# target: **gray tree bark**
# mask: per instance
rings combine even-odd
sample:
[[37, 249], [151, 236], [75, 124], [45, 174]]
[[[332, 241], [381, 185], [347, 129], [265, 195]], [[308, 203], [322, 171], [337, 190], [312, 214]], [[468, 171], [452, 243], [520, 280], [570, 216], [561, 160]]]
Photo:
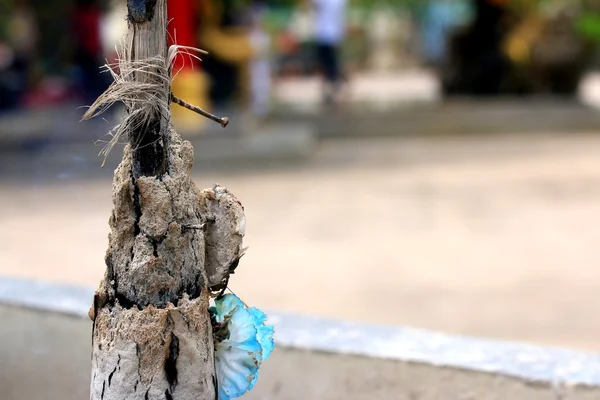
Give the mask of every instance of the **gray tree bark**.
[[[245, 219], [242, 206], [227, 190], [219, 186], [199, 191], [190, 177], [194, 155], [191, 144], [181, 139], [169, 124], [169, 109], [170, 77], [160, 76], [169, 73], [169, 68], [157, 68], [149, 73], [134, 73], [131, 78], [137, 83], [150, 84], [155, 92], [150, 99], [164, 105], [148, 108], [136, 115], [136, 109], [146, 107], [145, 102], [125, 101], [129, 117], [140, 119], [126, 124], [129, 143], [124, 150], [123, 160], [115, 171], [113, 183], [113, 210], [109, 220], [110, 229], [105, 275], [95, 295], [89, 318], [93, 319], [91, 400], [161, 399], [170, 400], [215, 400], [217, 393], [213, 349], [213, 334], [208, 309], [211, 292], [222, 288], [242, 253]], [[166, 0], [128, 0], [129, 26], [125, 55], [133, 62], [161, 58], [167, 64]]]

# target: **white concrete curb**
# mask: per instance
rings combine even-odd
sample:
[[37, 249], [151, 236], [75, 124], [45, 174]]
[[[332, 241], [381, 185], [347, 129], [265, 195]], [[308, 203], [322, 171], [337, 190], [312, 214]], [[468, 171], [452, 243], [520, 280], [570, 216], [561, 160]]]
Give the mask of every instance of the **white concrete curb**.
[[[421, 363], [443, 367], [457, 368], [518, 378], [526, 381], [550, 384], [555, 386], [578, 385], [600, 387], [600, 355], [571, 350], [539, 346], [529, 344], [481, 339], [451, 335], [412, 328], [380, 326], [361, 324], [306, 316], [270, 313], [269, 321], [276, 327], [276, 343], [278, 347], [346, 355], [354, 355], [406, 362]], [[31, 308], [86, 318], [94, 293], [92, 288], [14, 278], [0, 277], [0, 304]]]

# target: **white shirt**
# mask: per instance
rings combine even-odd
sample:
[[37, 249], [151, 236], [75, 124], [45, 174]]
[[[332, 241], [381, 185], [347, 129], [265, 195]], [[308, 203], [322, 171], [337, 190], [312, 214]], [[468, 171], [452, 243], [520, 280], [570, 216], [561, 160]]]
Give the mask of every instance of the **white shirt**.
[[342, 41], [345, 35], [346, 27], [346, 14], [347, 0], [312, 0], [315, 7], [315, 38], [319, 43], [336, 44]]

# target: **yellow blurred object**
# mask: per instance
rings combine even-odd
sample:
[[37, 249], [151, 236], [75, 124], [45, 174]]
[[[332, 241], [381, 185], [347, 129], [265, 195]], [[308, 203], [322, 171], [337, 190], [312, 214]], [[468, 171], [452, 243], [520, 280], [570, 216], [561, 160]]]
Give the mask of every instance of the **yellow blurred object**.
[[198, 36], [200, 47], [209, 52], [210, 56], [227, 63], [237, 65], [239, 68], [240, 79], [239, 98], [237, 99], [239, 103], [247, 102], [249, 98], [249, 64], [254, 55], [254, 49], [252, 45], [249, 33], [247, 28], [235, 27], [231, 27], [225, 28], [221, 27], [221, 20], [223, 12], [222, 7], [221, 0], [201, 0], [201, 22]]
[[247, 29], [234, 27], [228, 28], [221, 28], [222, 8], [219, 0], [205, 0], [203, 3], [203, 17], [200, 32], [200, 41], [204, 49], [215, 56], [227, 62], [236, 64], [239, 63], [248, 62], [253, 55], [253, 51]]
[[511, 61], [518, 65], [523, 65], [529, 63], [531, 59], [531, 49], [533, 45], [539, 38], [543, 27], [543, 22], [540, 17], [533, 15], [522, 19], [518, 26], [515, 29], [511, 30], [506, 39], [503, 48], [505, 53]]
[[[172, 91], [175, 96], [187, 102], [202, 108], [208, 111], [210, 108], [210, 102], [208, 98], [208, 87], [209, 81], [206, 75], [200, 70], [183, 69], [172, 82]], [[173, 104], [171, 105], [173, 123], [179, 133], [187, 136], [192, 135], [198, 135], [202, 134], [204, 126], [208, 123], [213, 123], [206, 118], [185, 108]]]
[[247, 31], [239, 28], [219, 29], [211, 26], [201, 30], [201, 36], [203, 49], [207, 50], [211, 54], [227, 62], [234, 64], [248, 62], [253, 55], [253, 51], [248, 33]]

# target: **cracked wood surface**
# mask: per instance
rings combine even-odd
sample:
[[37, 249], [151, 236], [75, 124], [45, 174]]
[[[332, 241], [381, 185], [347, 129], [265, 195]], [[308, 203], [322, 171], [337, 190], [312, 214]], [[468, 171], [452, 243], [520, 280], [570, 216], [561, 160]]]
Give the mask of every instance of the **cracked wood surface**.
[[94, 319], [91, 399], [214, 399], [216, 380], [214, 370], [212, 329], [207, 310], [211, 290], [228, 277], [229, 269], [240, 257], [245, 224], [242, 205], [224, 187], [216, 186], [212, 189], [198, 190], [189, 175], [193, 161], [193, 150], [188, 142], [182, 140], [171, 130], [168, 173], [161, 177], [142, 177], [135, 180], [131, 177], [131, 146], [126, 146], [124, 160], [116, 171], [113, 186], [113, 212], [110, 218], [109, 248], [106, 257], [107, 270], [96, 294], [90, 316]]
[[[115, 171], [113, 182], [113, 210], [109, 220], [110, 230], [105, 275], [95, 295], [89, 318], [93, 319], [91, 391], [91, 400], [184, 400], [189, 399], [212, 400], [216, 398], [216, 380], [214, 363], [212, 330], [208, 310], [211, 292], [222, 289], [241, 256], [245, 222], [243, 207], [226, 189], [216, 185], [213, 189], [199, 190], [190, 177], [194, 156], [191, 144], [181, 139], [163, 116], [154, 114], [139, 124], [134, 124], [128, 133], [130, 144], [125, 147], [123, 160]], [[136, 60], [166, 54], [166, 1], [130, 0], [128, 52]], [[147, 80], [149, 74], [137, 74]], [[170, 90], [165, 87], [165, 99]]]

